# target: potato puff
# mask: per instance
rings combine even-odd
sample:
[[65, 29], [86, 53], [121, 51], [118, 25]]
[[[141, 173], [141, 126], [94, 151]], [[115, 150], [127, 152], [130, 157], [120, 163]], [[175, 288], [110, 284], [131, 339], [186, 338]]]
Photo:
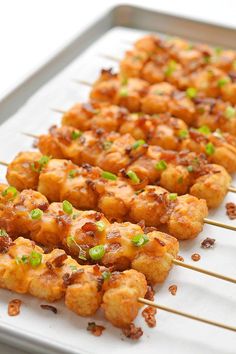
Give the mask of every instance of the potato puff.
[[[132, 268], [144, 274], [148, 282], [154, 284], [162, 282], [165, 280], [172, 266], [172, 260], [177, 256], [179, 245], [177, 240], [173, 237], [155, 230], [144, 234], [144, 232], [140, 226], [126, 222], [121, 224], [116, 223], [111, 224], [106, 230], [106, 252], [102, 260], [103, 264], [108, 267], [113, 265], [114, 269], [119, 270], [123, 270], [128, 268]], [[140, 239], [145, 242], [139, 244]]]
[[211, 56], [210, 60], [211, 64], [220, 69], [226, 72], [230, 72], [231, 73], [236, 71], [235, 65], [236, 61], [236, 53], [234, 50], [230, 50], [226, 49], [216, 48], [212, 55]]
[[134, 49], [135, 50], [126, 51], [124, 58], [120, 61], [120, 72], [121, 78], [122, 76], [124, 80], [131, 77], [135, 78], [139, 78], [141, 76], [141, 72], [143, 67], [147, 61], [149, 57], [148, 53], [147, 52]]
[[[40, 158], [42, 157], [41, 153], [37, 152], [31, 153], [28, 156], [25, 152], [18, 154], [16, 159], [15, 159], [9, 164], [10, 168], [11, 174], [6, 176], [10, 184], [16, 186], [17, 190], [22, 190], [27, 188], [24, 183], [25, 179], [25, 173], [27, 170], [27, 184], [28, 188], [36, 189], [38, 183], [38, 179], [39, 175], [38, 172], [42, 167], [43, 161], [40, 162]], [[30, 169], [31, 173], [29, 175], [29, 166], [33, 167]]]
[[[39, 208], [39, 211], [46, 211], [49, 205], [47, 198], [40, 193], [32, 190], [24, 190], [19, 194], [15, 188], [15, 194], [12, 198], [11, 192], [7, 192], [13, 187], [5, 186], [2, 193], [6, 193], [5, 197], [2, 196], [2, 199], [4, 199], [3, 203], [0, 221], [0, 227], [7, 230], [8, 234], [12, 237], [14, 235], [28, 235], [31, 229], [32, 219], [30, 215], [31, 211]], [[8, 197], [10, 193], [10, 198]]]
[[157, 53], [162, 53], [165, 51], [165, 47], [162, 46], [163, 41], [158, 36], [154, 35], [148, 35], [143, 37], [142, 37], [135, 42], [134, 44], [134, 48], [141, 51], [144, 51], [150, 54], [151, 55]]
[[113, 273], [109, 280], [104, 284], [105, 293], [103, 297], [103, 302], [102, 307], [105, 313], [105, 316], [114, 326], [124, 328], [128, 326], [133, 320], [137, 316], [140, 306], [138, 302], [138, 298], [145, 296], [146, 290], [146, 281], [144, 276], [140, 273], [132, 269], [133, 270], [128, 270], [121, 273]]
[[193, 129], [189, 129], [189, 136], [186, 136], [186, 138], [182, 138], [179, 148], [181, 150], [188, 150], [193, 151], [199, 154], [202, 153], [207, 153], [207, 159], [210, 163], [222, 165], [230, 174], [236, 171], [236, 138], [233, 136], [226, 133], [224, 134], [219, 132], [211, 133], [207, 131], [203, 133]]
[[[65, 178], [69, 173], [75, 169], [75, 165], [71, 161], [67, 160], [54, 159], [50, 159], [47, 164], [44, 168], [39, 175], [39, 180], [37, 188], [39, 192], [46, 196], [49, 201], [60, 201], [60, 195], [61, 187], [63, 184]], [[43, 179], [43, 184], [42, 182]]]
[[203, 170], [203, 173], [200, 177], [196, 179], [194, 184], [190, 187], [190, 193], [200, 199], [204, 194], [204, 198], [207, 202], [208, 208], [216, 208], [222, 201], [227, 193], [229, 187], [231, 182], [231, 177], [223, 167], [219, 165], [212, 164], [205, 166], [205, 175]]
[[211, 131], [215, 131], [215, 130], [219, 129], [223, 132], [227, 132], [233, 135], [236, 135], [236, 114], [235, 107], [230, 105], [230, 104], [219, 99], [209, 98], [197, 98], [194, 100], [197, 112], [196, 120], [193, 126], [200, 127], [205, 125], [209, 127]]
[[191, 75], [189, 85], [190, 87], [194, 87], [196, 88], [198, 93], [202, 93], [205, 97], [219, 97], [221, 92], [221, 83], [224, 78], [225, 80], [225, 72], [224, 72], [217, 68], [209, 65], [203, 69], [202, 68], [197, 71], [196, 71]]
[[196, 237], [203, 229], [203, 221], [208, 213], [206, 201], [187, 194], [188, 195], [179, 196], [166, 193], [166, 191], [160, 187], [152, 186], [148, 186], [135, 197], [131, 203], [130, 218], [134, 223], [144, 219], [147, 226], [152, 226], [163, 227], [165, 231], [179, 239], [191, 239]]
[[92, 118], [108, 108], [108, 111], [110, 107], [111, 106], [106, 103], [102, 103], [90, 101], [89, 102], [83, 103], [78, 103], [74, 105], [68, 110], [63, 114], [61, 123], [64, 125], [72, 126], [78, 129], [83, 131], [92, 129], [91, 128], [91, 120]]
[[151, 85], [148, 90], [146, 95], [142, 100], [142, 111], [149, 114], [162, 113], [168, 112], [177, 117], [184, 120], [187, 124], [191, 124], [195, 116], [195, 108], [192, 100], [187, 97], [184, 92], [178, 93], [173, 85], [166, 83], [161, 83], [159, 84]]
[[[54, 249], [50, 254], [44, 254], [42, 249], [29, 240], [19, 237], [9, 248], [6, 253], [0, 256], [0, 286], [19, 293], [27, 293], [34, 296], [51, 302], [61, 299], [66, 295], [66, 306], [73, 311], [82, 316], [89, 316], [95, 313], [101, 304], [103, 291], [101, 286], [97, 286], [101, 283], [101, 278], [102, 274], [99, 267], [88, 266], [83, 267], [70, 257], [66, 255], [64, 251], [59, 249]], [[83, 298], [79, 294], [83, 293]]]
[[114, 77], [105, 81], [102, 80], [102, 75], [99, 79], [94, 85], [91, 91], [90, 96], [91, 99], [100, 102], [108, 102], [115, 105], [119, 105], [127, 108], [131, 112], [136, 112], [141, 110], [140, 99], [144, 95], [145, 91], [148, 87], [148, 83], [138, 78], [132, 78], [124, 82], [121, 78], [120, 80], [115, 74]]
[[229, 80], [229, 82], [222, 86], [221, 89], [221, 95], [222, 99], [226, 101], [231, 102], [231, 104], [236, 105], [236, 83], [233, 81]]

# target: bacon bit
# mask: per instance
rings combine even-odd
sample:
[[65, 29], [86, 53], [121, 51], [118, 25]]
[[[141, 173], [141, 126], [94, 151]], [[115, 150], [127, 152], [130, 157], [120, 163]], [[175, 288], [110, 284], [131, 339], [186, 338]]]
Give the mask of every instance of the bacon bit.
[[99, 212], [96, 212], [94, 215], [95, 222], [96, 221], [98, 221], [102, 218], [103, 214]]
[[155, 240], [156, 241], [163, 247], [166, 245], [165, 242], [164, 242], [158, 238], [156, 237], [154, 238]]
[[47, 202], [42, 202], [37, 205], [37, 206], [40, 210], [45, 211], [48, 209], [49, 205], [49, 203]]
[[158, 311], [154, 308], [150, 306], [147, 306], [142, 312], [142, 316], [144, 317], [145, 321], [150, 328], [152, 328], [156, 326], [156, 320], [155, 316], [157, 312]]
[[88, 172], [91, 172], [92, 170], [92, 166], [91, 165], [87, 163], [84, 163], [80, 166]]
[[134, 340], [136, 340], [140, 338], [143, 334], [143, 332], [141, 328], [142, 327], [137, 327], [132, 323], [127, 327], [122, 329], [123, 334], [128, 338], [130, 338]]
[[107, 239], [113, 239], [120, 238], [121, 236], [120, 231], [118, 230], [111, 230], [113, 231], [109, 231], [106, 236]]
[[148, 285], [147, 287], [147, 291], [145, 295], [145, 299], [152, 301], [154, 301], [154, 297], [155, 293], [154, 288], [153, 290], [152, 286]]
[[76, 282], [77, 278], [79, 278], [84, 271], [83, 269], [78, 269], [78, 270], [70, 274], [71, 273], [66, 273], [62, 276], [63, 284], [66, 287]]
[[39, 306], [44, 310], [48, 310], [54, 313], [55, 314], [57, 314], [58, 311], [56, 307], [49, 305], [43, 304]]
[[60, 268], [63, 264], [66, 259], [67, 259], [67, 255], [64, 253], [58, 256], [51, 262], [53, 266], [54, 265], [56, 268]]
[[94, 322], [89, 322], [87, 328], [87, 330], [91, 332], [94, 336], [101, 336], [103, 332], [105, 329], [105, 327], [100, 325], [98, 325]]
[[125, 169], [123, 167], [119, 172], [120, 176], [124, 178], [129, 178], [127, 174]]
[[233, 220], [236, 219], [236, 204], [232, 202], [228, 202], [230, 203], [226, 203], [225, 208], [226, 206], [226, 214], [228, 215], [229, 219]]
[[192, 254], [191, 259], [192, 257], [192, 260], [196, 262], [200, 260], [201, 256], [197, 253], [193, 253], [195, 254]]
[[201, 242], [201, 247], [205, 249], [212, 248], [213, 248], [213, 247], [215, 243], [215, 239], [209, 238], [208, 237]]
[[143, 231], [145, 228], [145, 221], [144, 220], [140, 220], [137, 225], [139, 225], [142, 229]]
[[174, 284], [170, 286], [169, 287], [168, 289], [170, 293], [174, 296], [176, 295], [177, 289], [177, 285]]
[[184, 262], [184, 258], [180, 255], [177, 255], [176, 259], [182, 262]]
[[145, 234], [148, 234], [149, 233], [157, 230], [157, 228], [152, 226], [147, 226], [149, 227], [145, 227], [143, 231], [144, 231]]
[[18, 299], [14, 299], [10, 301], [8, 305], [8, 315], [11, 316], [16, 316], [20, 313], [20, 309], [22, 302], [22, 301]]
[[97, 264], [93, 266], [93, 274], [96, 276], [101, 276], [101, 273], [100, 266]]
[[97, 231], [97, 227], [95, 223], [93, 222], [87, 222], [80, 228], [85, 232], [89, 232], [93, 231], [91, 232], [95, 232]]
[[88, 187], [92, 189], [90, 190], [96, 191], [96, 187], [95, 182], [89, 179], [88, 178], [85, 182]]
[[11, 238], [6, 234], [7, 235], [0, 236], [0, 253], [6, 253], [9, 249], [11, 245], [13, 245]]

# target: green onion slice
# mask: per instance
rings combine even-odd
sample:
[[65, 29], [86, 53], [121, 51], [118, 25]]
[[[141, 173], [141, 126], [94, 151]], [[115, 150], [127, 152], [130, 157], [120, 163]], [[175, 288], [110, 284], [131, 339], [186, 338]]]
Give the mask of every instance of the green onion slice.
[[104, 245], [98, 245], [94, 247], [89, 250], [89, 254], [91, 258], [91, 259], [95, 260], [99, 260], [103, 257], [105, 253], [105, 249]]
[[236, 109], [234, 107], [230, 106], [228, 106], [225, 111], [225, 117], [229, 119], [234, 118], [236, 115]]
[[128, 91], [127, 87], [121, 87], [119, 93], [120, 96], [123, 97], [127, 97], [128, 95]]
[[111, 273], [108, 271], [104, 271], [102, 274], [103, 281], [104, 280], [109, 280], [111, 276]]
[[30, 212], [31, 219], [32, 218], [34, 220], [41, 219], [42, 215], [43, 215], [43, 211], [38, 208], [34, 209]]
[[80, 131], [72, 131], [71, 135], [71, 139], [74, 140], [75, 140], [82, 136], [82, 132]]
[[99, 232], [103, 232], [105, 229], [105, 225], [103, 221], [100, 221], [96, 222], [97, 229]]
[[128, 177], [130, 178], [132, 182], [137, 184], [138, 182], [139, 184], [140, 180], [136, 173], [134, 171], [130, 170], [127, 172]]
[[138, 247], [140, 247], [146, 244], [149, 240], [148, 236], [144, 234], [140, 234], [133, 236], [131, 240], [134, 245]]
[[155, 166], [156, 169], [160, 171], [162, 170], [162, 171], [166, 169], [167, 167], [167, 162], [166, 164], [165, 160], [160, 160]]
[[215, 147], [210, 141], [207, 145], [206, 143], [205, 150], [206, 154], [210, 156], [210, 155], [214, 154], [215, 150]]
[[193, 87], [189, 87], [186, 91], [186, 94], [188, 98], [192, 99], [196, 97], [197, 95], [197, 89]]
[[168, 199], [172, 201], [176, 200], [178, 195], [176, 194], [178, 193], [170, 193], [168, 197], [170, 198]]
[[71, 203], [69, 201], [65, 200], [64, 200], [62, 204], [63, 211], [67, 214], [70, 215], [73, 213], [73, 207]]
[[42, 254], [35, 251], [32, 251], [29, 256], [29, 262], [32, 267], [35, 267], [39, 266], [42, 262]]
[[137, 140], [132, 146], [133, 149], [136, 149], [145, 144], [147, 143], [143, 140], [141, 139], [139, 140]]
[[112, 173], [107, 171], [103, 171], [101, 174], [101, 177], [109, 180], [116, 180], [117, 178], [117, 176], [116, 175]]
[[206, 125], [204, 125], [200, 127], [197, 129], [200, 133], [207, 135], [211, 133], [211, 132], [210, 128]]
[[8, 233], [3, 229], [0, 229], [0, 237], [8, 237]]
[[17, 196], [18, 192], [16, 188], [12, 186], [7, 187], [3, 192], [2, 190], [2, 196], [5, 196], [3, 197], [7, 196], [11, 198], [12, 199], [13, 199]]
[[183, 139], [188, 137], [189, 133], [188, 134], [188, 130], [180, 130], [178, 134], [179, 138]]

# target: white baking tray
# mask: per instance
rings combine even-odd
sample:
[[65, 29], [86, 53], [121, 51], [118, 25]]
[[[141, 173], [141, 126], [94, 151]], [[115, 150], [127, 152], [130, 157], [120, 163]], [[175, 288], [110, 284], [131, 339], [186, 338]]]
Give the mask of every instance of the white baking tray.
[[[105, 15], [48, 62], [14, 90], [0, 102], [1, 119], [2, 123], [0, 130], [0, 160], [10, 161], [18, 151], [32, 149], [32, 139], [22, 136], [22, 131], [38, 134], [45, 132], [51, 124], [60, 124], [60, 115], [50, 111], [50, 107], [65, 109], [78, 101], [84, 101], [88, 98], [89, 88], [76, 84], [72, 79], [82, 79], [93, 82], [102, 67], [116, 67], [115, 63], [101, 57], [100, 54], [104, 53], [121, 57], [128, 47], [127, 40], [132, 41], [151, 30], [161, 33], [181, 35], [193, 40], [204, 40], [210, 43], [235, 47], [236, 32], [231, 29], [214, 26], [127, 6], [120, 6]], [[98, 313], [92, 320], [107, 327], [105, 333], [98, 339], [85, 330], [90, 319], [81, 318], [70, 312], [60, 303], [54, 304], [59, 309], [57, 316], [50, 312], [41, 310], [40, 304], [46, 303], [28, 296], [23, 296], [0, 290], [0, 340], [31, 352], [48, 353], [90, 353], [103, 354], [114, 353], [183, 354], [232, 354], [236, 352], [236, 334], [159, 311], [157, 315], [157, 327], [150, 330], [139, 315], [136, 324], [143, 326], [144, 336], [137, 343], [123, 337], [120, 330], [113, 327], [103, 319], [102, 313]], [[236, 286], [228, 283], [182, 269], [174, 267], [165, 283], [157, 288], [156, 300], [163, 304], [228, 324], [236, 325]], [[187, 262], [191, 262], [191, 254], [197, 252], [202, 256], [197, 265], [234, 277], [236, 276], [236, 233], [206, 225], [203, 231], [196, 240], [181, 243], [181, 254]], [[18, 317], [9, 317], [6, 312], [9, 299], [20, 298], [23, 302], [21, 313]], [[211, 213], [211, 217], [224, 222], [235, 224], [226, 217], [224, 204], [218, 210]], [[206, 250], [200, 248], [201, 241], [208, 236], [216, 239], [215, 248]], [[168, 286], [175, 283], [178, 287], [177, 296], [172, 296], [168, 291]], [[225, 200], [236, 202], [235, 194], [229, 193]], [[5, 168], [1, 166], [0, 179], [5, 181]]]

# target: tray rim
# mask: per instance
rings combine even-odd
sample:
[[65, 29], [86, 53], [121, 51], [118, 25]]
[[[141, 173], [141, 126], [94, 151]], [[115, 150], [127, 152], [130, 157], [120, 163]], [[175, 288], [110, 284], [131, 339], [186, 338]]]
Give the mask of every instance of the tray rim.
[[[109, 8], [108, 10], [102, 12], [94, 22], [91, 22], [81, 30], [77, 34], [58, 49], [39, 65], [27, 74], [6, 93], [0, 97], [0, 109], [4, 112], [0, 112], [5, 116], [4, 122], [6, 120], [20, 108], [30, 96], [25, 97], [24, 95], [17, 107], [13, 109], [10, 109], [11, 103], [16, 99], [17, 95], [24, 93], [25, 87], [46, 71], [50, 69], [54, 62], [60, 59], [62, 55], [75, 45], [78, 40], [82, 40], [100, 24], [103, 28], [103, 32], [94, 34], [94, 37], [84, 46], [87, 47], [102, 34], [106, 31], [116, 26], [120, 26], [133, 27], [134, 23], [131, 22], [132, 26], [125, 22], [119, 22], [119, 17], [123, 11], [143, 11], [171, 19], [188, 21], [197, 25], [205, 25], [214, 29], [232, 31], [236, 34], [236, 28], [230, 26], [218, 24], [214, 22], [208, 22], [194, 18], [176, 15], [169, 12], [159, 11], [143, 6], [138, 6], [127, 4], [120, 4]], [[25, 332], [13, 325], [10, 325], [6, 323], [0, 323], [0, 339], [3, 343], [15, 346], [19, 346], [20, 349], [33, 351], [36, 352], [44, 350], [45, 353], [69, 353], [74, 354], [78, 353], [85, 354], [91, 353], [82, 348], [75, 349], [67, 345], [66, 347], [62, 347], [60, 342], [56, 341], [51, 343], [47, 337], [42, 340], [36, 337], [33, 332], [29, 331]], [[48, 78], [41, 82], [38, 88], [47, 82]], [[52, 77], [63, 68], [62, 66]], [[80, 52], [81, 54], [84, 50], [84, 47]], [[37, 91], [35, 90], [32, 94], [33, 94]], [[68, 64], [67, 62], [64, 67]]]

